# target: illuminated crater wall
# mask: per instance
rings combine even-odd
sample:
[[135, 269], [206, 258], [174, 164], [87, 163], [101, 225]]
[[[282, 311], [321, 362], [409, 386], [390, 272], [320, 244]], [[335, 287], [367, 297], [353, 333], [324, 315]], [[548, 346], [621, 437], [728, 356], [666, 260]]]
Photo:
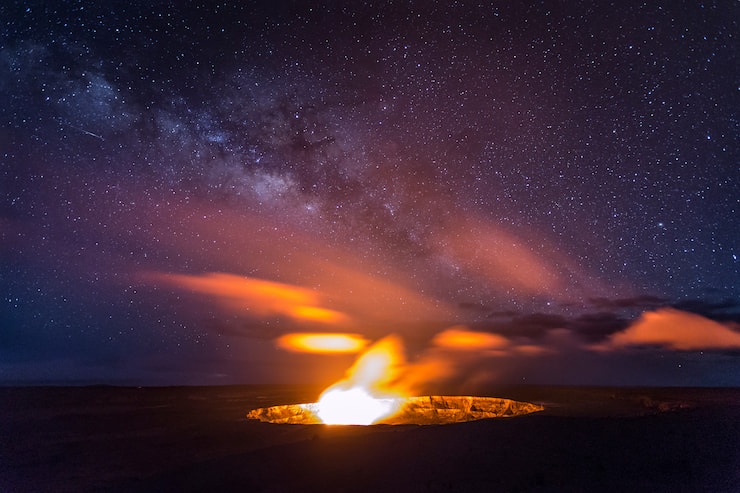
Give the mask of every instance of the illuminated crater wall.
[[[398, 410], [391, 416], [382, 419], [372, 424], [383, 424], [398, 425], [407, 424], [426, 425], [458, 423], [483, 419], [518, 416], [540, 411], [545, 408], [536, 404], [500, 398], [465, 396], [421, 396], [397, 399]], [[253, 410], [247, 414], [247, 418], [278, 424], [324, 424], [318, 416], [318, 403], [309, 403], [268, 407]]]

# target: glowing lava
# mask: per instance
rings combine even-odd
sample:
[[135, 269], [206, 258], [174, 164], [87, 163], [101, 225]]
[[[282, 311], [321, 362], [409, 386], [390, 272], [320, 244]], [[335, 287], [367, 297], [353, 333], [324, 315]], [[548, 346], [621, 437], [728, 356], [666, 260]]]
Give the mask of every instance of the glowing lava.
[[[392, 405], [398, 410], [390, 412], [386, 417], [374, 419], [375, 421], [354, 419], [343, 422], [338, 420], [333, 424], [373, 424], [396, 425], [434, 425], [458, 423], [484, 419], [512, 417], [542, 411], [543, 407], [537, 404], [492, 397], [458, 396], [421, 396], [395, 399]], [[318, 414], [319, 410], [319, 403], [308, 403], [276, 406], [252, 410], [246, 417], [274, 424], [298, 424], [302, 425], [325, 424]], [[344, 409], [351, 409], [351, 405], [342, 404]]]
[[322, 422], [326, 424], [357, 425], [369, 425], [393, 413], [398, 407], [401, 400], [390, 398], [375, 398], [361, 388], [352, 388], [348, 390], [335, 389], [322, 395], [317, 407], [316, 413]]

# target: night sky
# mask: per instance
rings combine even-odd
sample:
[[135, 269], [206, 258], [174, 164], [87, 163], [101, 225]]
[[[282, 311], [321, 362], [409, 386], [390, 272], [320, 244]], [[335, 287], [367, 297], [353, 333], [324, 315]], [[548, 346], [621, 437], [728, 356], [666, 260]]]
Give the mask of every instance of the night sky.
[[370, 342], [395, 333], [405, 343], [407, 362], [432, 386], [443, 383], [464, 389], [496, 383], [639, 385], [740, 385], [740, 158], [738, 146], [740, 4], [734, 1], [609, 2], [315, 2], [154, 2], [3, 2], [0, 16], [0, 383], [221, 384], [252, 383], [332, 383], [357, 357], [286, 350], [277, 339], [293, 332], [350, 333]]

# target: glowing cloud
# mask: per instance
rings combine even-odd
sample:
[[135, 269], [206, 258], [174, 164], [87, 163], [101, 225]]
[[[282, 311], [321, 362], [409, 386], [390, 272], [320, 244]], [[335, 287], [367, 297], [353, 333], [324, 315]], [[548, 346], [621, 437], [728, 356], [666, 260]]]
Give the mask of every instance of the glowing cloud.
[[506, 348], [509, 344], [509, 340], [502, 336], [490, 333], [471, 331], [463, 326], [456, 326], [445, 330], [435, 335], [432, 341], [434, 345], [448, 349], [461, 350], [494, 350]]
[[438, 333], [432, 338], [430, 347], [426, 348], [414, 361], [404, 366], [399, 383], [408, 393], [419, 393], [430, 385], [437, 385], [453, 378], [458, 378], [468, 376], [476, 372], [480, 362], [485, 358], [506, 356], [511, 349], [511, 341], [506, 337], [492, 333], [473, 331], [463, 325], [457, 325], [446, 329]]
[[519, 238], [503, 230], [482, 221], [472, 221], [450, 229], [447, 236], [436, 242], [442, 249], [442, 253], [453, 262], [463, 265], [467, 269], [489, 279], [535, 294], [559, 292], [562, 288], [562, 284], [555, 271], [539, 256]]
[[296, 319], [314, 321], [332, 324], [337, 324], [348, 321], [348, 317], [344, 313], [329, 309], [313, 306], [297, 306], [292, 308], [287, 314]]
[[740, 349], [740, 333], [725, 325], [698, 315], [670, 308], [664, 308], [651, 312], [646, 312], [638, 320], [625, 330], [612, 335], [607, 344], [593, 347], [593, 349], [604, 350], [641, 345], [654, 345], [676, 350], [727, 349]]
[[353, 365], [348, 371], [345, 380], [336, 384], [342, 386], [359, 386], [375, 392], [384, 393], [390, 393], [394, 383], [402, 372], [405, 366], [404, 346], [400, 337], [393, 335], [385, 337], [377, 342], [357, 359]]
[[297, 320], [334, 324], [346, 322], [348, 318], [344, 313], [318, 306], [320, 303], [319, 294], [312, 290], [297, 286], [259, 279], [221, 273], [209, 273], [203, 275], [159, 274], [158, 278], [182, 288], [216, 297], [222, 302], [232, 308], [239, 310], [244, 310], [259, 316], [285, 315]]
[[551, 243], [541, 234], [531, 230], [524, 235], [511, 233], [504, 227], [481, 218], [471, 217], [456, 218], [455, 223], [449, 223], [441, 230], [433, 234], [431, 249], [435, 251], [441, 268], [451, 268], [455, 271], [462, 270], [503, 290], [513, 289], [524, 294], [560, 299], [571, 295], [575, 292], [586, 293], [608, 293], [610, 289], [591, 276], [578, 264], [560, 252], [556, 245]]
[[355, 353], [361, 351], [367, 345], [368, 341], [361, 336], [356, 334], [312, 333], [291, 333], [281, 336], [276, 340], [276, 344], [281, 348], [290, 351], [297, 352], [320, 353]]
[[394, 412], [401, 401], [395, 400], [402, 395], [393, 385], [404, 365], [403, 345], [401, 339], [395, 336], [387, 336], [374, 344], [360, 356], [348, 371], [344, 379], [328, 387], [322, 394], [317, 404], [317, 414], [322, 422], [329, 424], [370, 424]]

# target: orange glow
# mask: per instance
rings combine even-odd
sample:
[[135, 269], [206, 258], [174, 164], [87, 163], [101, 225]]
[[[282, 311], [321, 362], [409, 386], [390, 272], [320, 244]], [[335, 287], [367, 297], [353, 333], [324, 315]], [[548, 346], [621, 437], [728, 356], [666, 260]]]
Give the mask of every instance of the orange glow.
[[625, 330], [612, 335], [608, 344], [596, 347], [594, 349], [612, 349], [618, 347], [638, 345], [655, 345], [677, 350], [726, 349], [735, 349], [740, 348], [740, 334], [727, 326], [699, 315], [670, 308], [665, 308], [650, 312], [646, 312], [638, 320]]
[[458, 350], [490, 350], [506, 348], [509, 344], [508, 339], [502, 336], [490, 333], [471, 331], [462, 326], [450, 328], [434, 336], [433, 342], [436, 346]]
[[[165, 282], [215, 297], [224, 306], [233, 311], [245, 311], [257, 316], [283, 315], [297, 320], [334, 326], [341, 325], [355, 331], [379, 331], [391, 324], [416, 323], [420, 320], [447, 319], [454, 316], [458, 309], [456, 305], [429, 295], [429, 291], [416, 273], [417, 266], [388, 268], [390, 259], [382, 255], [374, 256], [360, 255], [354, 246], [330, 241], [317, 230], [307, 231], [292, 220], [300, 221], [299, 215], [284, 215], [275, 210], [264, 210], [257, 214], [247, 214], [214, 207], [209, 202], [197, 202], [193, 210], [167, 209], [167, 217], [186, 226], [193, 241], [171, 238], [181, 256], [197, 258], [202, 254], [199, 238], [219, 239], [218, 259], [225, 265], [242, 265], [251, 272], [259, 272], [260, 279], [228, 274], [201, 273], [197, 275], [139, 272], [138, 277], [146, 283]], [[272, 283], [278, 287], [289, 288], [288, 293], [279, 289], [270, 293], [259, 288], [257, 295], [272, 294], [280, 298], [281, 303], [268, 309], [258, 305], [264, 297], [256, 298], [253, 289], [243, 294], [241, 286], [244, 279]], [[333, 310], [332, 317], [317, 316], [315, 311], [306, 318], [306, 311], [294, 309], [299, 306]], [[311, 301], [292, 300], [286, 312], [284, 294], [307, 296]], [[225, 241], [224, 231], [239, 231], [239, 241]], [[217, 281], [224, 286], [209, 285], [204, 281]], [[224, 282], [230, 275], [235, 283]], [[165, 230], [167, 225], [160, 223], [159, 227]], [[207, 216], [207, 221], [196, 219]], [[162, 219], [158, 213], [153, 218]]]
[[[515, 346], [506, 338], [500, 335], [471, 331], [463, 326], [456, 326], [439, 333], [433, 338], [434, 346], [410, 365], [405, 360], [402, 342], [398, 336], [388, 336], [375, 343], [356, 360], [343, 379], [324, 390], [317, 402], [308, 404], [301, 404], [303, 411], [310, 413], [313, 418], [324, 424], [342, 424], [365, 425], [396, 419], [410, 401], [411, 391], [419, 391], [422, 386], [461, 374], [460, 370], [474, 365], [481, 356], [505, 356], [510, 351], [526, 354], [542, 354], [542, 350], [535, 346]], [[330, 334], [288, 334], [280, 338], [279, 344], [292, 350], [296, 347], [311, 347], [325, 347], [322, 343], [312, 342], [314, 336], [322, 337]], [[484, 378], [492, 378], [487, 373]]]
[[500, 284], [513, 287], [527, 293], [540, 294], [558, 293], [562, 288], [563, 282], [555, 269], [548, 263], [544, 253], [531, 247], [522, 239], [506, 231], [502, 228], [483, 221], [469, 220], [456, 225], [437, 243], [442, 246], [442, 251], [451, 261]]
[[536, 356], [544, 354], [553, 352], [552, 350], [543, 346], [537, 345], [533, 345], [520, 345], [515, 348], [516, 352], [526, 355], [531, 356]]
[[317, 403], [317, 414], [324, 424], [371, 424], [391, 415], [401, 406], [404, 396], [393, 386], [398, 378], [404, 362], [401, 340], [394, 336], [389, 336], [376, 343], [360, 356], [348, 371], [345, 379], [331, 386], [323, 392]]
[[560, 252], [556, 245], [550, 243], [536, 231], [527, 231], [524, 236], [517, 235], [500, 225], [475, 216], [456, 218], [454, 223], [449, 223], [434, 236], [434, 246], [445, 266], [464, 270], [471, 275], [479, 277], [505, 290], [514, 290], [525, 294], [544, 295], [558, 299], [572, 294], [576, 290], [589, 294], [611, 292], [609, 288], [586, 273], [581, 266]]
[[360, 336], [355, 334], [308, 333], [290, 333], [282, 336], [277, 339], [277, 345], [283, 349], [296, 352], [323, 353], [354, 353], [358, 352], [364, 348], [368, 341]]
[[375, 398], [364, 389], [356, 386], [346, 390], [340, 389], [334, 389], [324, 393], [318, 403], [317, 415], [324, 424], [347, 425], [369, 425], [388, 416], [399, 408], [400, 400], [395, 398]]
[[[342, 312], [352, 314], [354, 320], [361, 320], [365, 328], [369, 325], [379, 328], [385, 327], [390, 323], [396, 324], [421, 320], [446, 318], [455, 312], [455, 307], [443, 301], [432, 298], [421, 292], [408, 279], [404, 279], [402, 270], [388, 276], [375, 276], [365, 271], [381, 270], [380, 266], [366, 265], [367, 260], [359, 261], [339, 252], [332, 252], [330, 260], [322, 260], [315, 258], [305, 259], [306, 263], [310, 262], [310, 268], [320, 271], [307, 282], [321, 286], [322, 291]], [[326, 272], [331, 272], [331, 276], [327, 276]]]
[[159, 274], [159, 278], [182, 288], [217, 297], [223, 303], [235, 309], [247, 311], [258, 316], [284, 315], [299, 320], [335, 324], [347, 322], [349, 318], [343, 313], [318, 306], [321, 298], [318, 293], [306, 288], [254, 278], [222, 273], [209, 273], [201, 275]]
[[396, 336], [387, 336], [374, 344], [364, 353], [360, 356], [348, 371], [345, 380], [335, 385], [352, 386], [359, 386], [378, 393], [390, 392], [391, 385], [397, 380], [404, 365], [403, 346], [401, 340]]
[[290, 315], [297, 319], [306, 320], [335, 324], [343, 322], [347, 320], [347, 317], [342, 313], [334, 310], [313, 306], [297, 306], [291, 309]]

